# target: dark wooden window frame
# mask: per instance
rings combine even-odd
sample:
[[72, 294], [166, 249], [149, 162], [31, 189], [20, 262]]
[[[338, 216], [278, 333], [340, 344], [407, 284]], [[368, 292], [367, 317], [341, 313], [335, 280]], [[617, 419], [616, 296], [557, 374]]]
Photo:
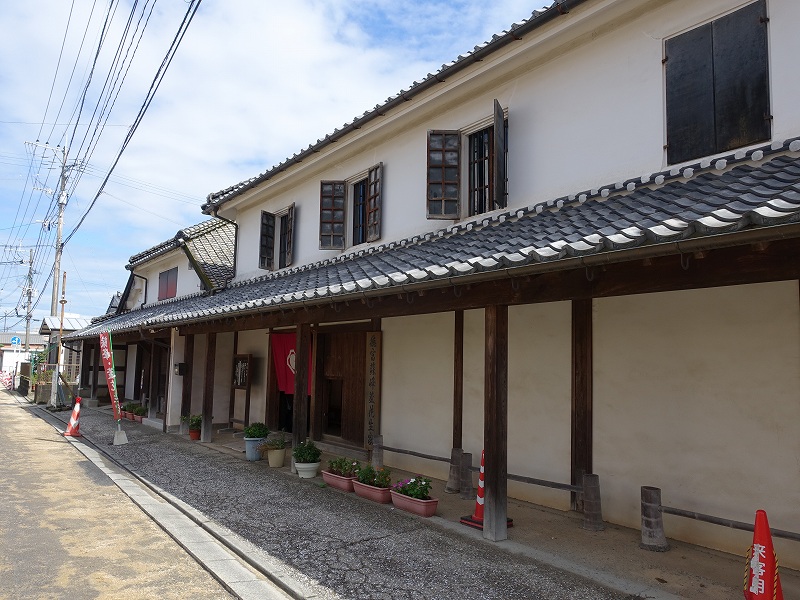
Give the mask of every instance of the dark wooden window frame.
[[667, 163], [675, 164], [769, 140], [771, 136], [771, 115], [769, 81], [767, 16], [765, 0], [757, 1], [695, 28], [665, 40], [664, 49], [666, 104]]
[[178, 267], [173, 268], [159, 273], [158, 301], [177, 297], [177, 289]]
[[379, 163], [367, 170], [366, 176], [342, 181], [322, 181], [320, 189], [320, 249], [345, 249], [347, 243], [346, 230], [348, 217], [346, 208], [348, 203], [348, 187], [350, 194], [351, 214], [350, 221], [351, 233], [350, 244], [355, 245], [379, 240], [381, 236], [381, 223], [383, 163]]
[[461, 184], [460, 180], [461, 132], [449, 130], [429, 130], [427, 138], [427, 219], [457, 219], [460, 215], [460, 192]]
[[453, 131], [449, 130], [429, 130], [427, 142], [427, 219], [459, 219], [461, 215], [461, 136], [466, 137], [467, 167], [466, 197], [469, 216], [507, 207], [508, 121], [499, 102], [495, 98], [493, 114], [488, 126], [472, 130]]
[[[261, 224], [259, 246], [259, 269], [274, 270], [277, 263], [277, 268], [284, 268], [291, 265], [293, 260], [293, 246], [295, 211], [295, 204], [293, 203], [283, 212], [273, 214], [266, 211], [261, 211]], [[276, 229], [278, 243], [276, 248]], [[274, 260], [277, 253], [278, 261]]]

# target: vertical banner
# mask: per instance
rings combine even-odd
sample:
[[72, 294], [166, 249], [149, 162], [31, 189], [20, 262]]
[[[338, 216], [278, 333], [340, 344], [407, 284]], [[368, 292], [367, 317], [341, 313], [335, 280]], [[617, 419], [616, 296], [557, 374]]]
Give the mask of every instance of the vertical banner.
[[99, 338], [100, 342], [100, 352], [102, 359], [109, 391], [109, 395], [112, 405], [115, 420], [120, 422], [120, 411], [117, 393], [116, 382], [116, 377], [114, 365], [112, 345], [110, 331], [100, 333]]

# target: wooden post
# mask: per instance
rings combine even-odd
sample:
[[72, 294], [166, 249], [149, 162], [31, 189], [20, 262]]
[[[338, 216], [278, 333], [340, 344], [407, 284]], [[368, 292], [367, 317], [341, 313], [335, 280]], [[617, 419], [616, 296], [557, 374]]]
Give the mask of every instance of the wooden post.
[[193, 374], [194, 334], [188, 334], [185, 339], [184, 356], [185, 369], [182, 384], [181, 411], [181, 417], [188, 417], [191, 413], [192, 380]]
[[156, 359], [157, 346], [151, 339], [150, 344], [150, 359], [148, 385], [148, 409], [147, 418], [155, 418], [156, 416], [156, 397], [157, 379], [155, 371], [157, 362]]
[[295, 383], [293, 405], [293, 426], [292, 443], [293, 447], [308, 437], [308, 386], [309, 364], [309, 355], [311, 336], [310, 325], [306, 323], [297, 325], [296, 357], [295, 362]]
[[203, 395], [201, 437], [201, 441], [206, 442], [212, 442], [213, 410], [214, 400], [213, 396], [214, 390], [215, 361], [216, 345], [216, 333], [207, 333], [207, 341], [206, 360], [205, 367], [206, 371]]
[[[585, 299], [572, 301], [572, 340], [571, 443], [571, 484], [582, 485], [584, 474], [592, 474], [592, 407], [593, 403], [592, 386], [593, 357], [592, 352], [592, 299]], [[584, 496], [572, 492], [572, 508], [578, 511], [584, 511]]]
[[508, 307], [504, 305], [493, 305], [485, 307], [485, 390], [484, 423], [485, 470], [484, 477], [485, 487], [484, 538], [494, 541], [501, 541], [507, 539], [507, 434], [508, 426], [507, 405], [508, 383]]
[[456, 310], [454, 314], [454, 376], [453, 399], [453, 427], [451, 457], [449, 477], [445, 487], [445, 493], [457, 493], [463, 488], [460, 481], [463, 428], [463, 350], [464, 328], [464, 310]]
[[99, 355], [99, 346], [96, 344], [92, 344], [91, 355], [92, 371], [90, 381], [90, 386], [91, 390], [90, 395], [92, 399], [96, 401], [98, 400], [97, 395], [98, 375], [100, 362], [101, 359]]

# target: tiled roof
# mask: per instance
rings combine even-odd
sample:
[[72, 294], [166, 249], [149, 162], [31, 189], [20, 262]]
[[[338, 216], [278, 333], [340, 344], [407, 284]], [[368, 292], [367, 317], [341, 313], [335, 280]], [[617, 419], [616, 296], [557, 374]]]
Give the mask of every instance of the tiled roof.
[[[21, 343], [19, 347], [20, 349], [24, 349], [25, 339], [25, 332], [0, 332], [0, 346], [10, 346], [12, 337], [17, 337], [21, 338]], [[46, 336], [36, 333], [30, 333], [28, 337], [28, 342], [29, 346], [42, 346], [48, 344], [48, 339]]]
[[360, 251], [318, 263], [276, 272], [255, 279], [235, 283], [211, 296], [198, 295], [154, 304], [97, 323], [73, 336], [90, 337], [103, 330], [130, 331], [142, 327], [163, 327], [236, 315], [256, 313], [308, 302], [326, 302], [361, 293], [391, 293], [399, 287], [422, 283], [442, 286], [457, 282], [460, 276], [484, 273], [488, 278], [514, 268], [546, 265], [550, 270], [575, 266], [569, 259], [741, 231], [800, 222], [800, 138], [684, 167], [620, 182], [523, 209], [496, 212], [422, 236]]
[[201, 223], [180, 230], [170, 239], [131, 257], [126, 268], [131, 269], [175, 249], [180, 248], [184, 242], [211, 282], [214, 290], [223, 286], [234, 276], [235, 225], [221, 219], [213, 218]]
[[64, 317], [63, 324], [59, 316], [45, 316], [39, 328], [40, 335], [48, 335], [52, 332], [58, 332], [63, 329], [64, 332], [69, 332], [79, 330], [89, 325], [91, 321], [89, 318], [79, 317]]
[[588, 0], [555, 0], [549, 6], [533, 11], [530, 17], [512, 25], [507, 30], [493, 36], [491, 40], [475, 46], [472, 50], [450, 62], [442, 65], [440, 69], [433, 74], [429, 73], [420, 81], [415, 81], [406, 89], [401, 89], [398, 93], [341, 127], [265, 172], [217, 192], [209, 194], [206, 202], [202, 207], [203, 213], [212, 214], [221, 205], [247, 190], [252, 188], [337, 141], [343, 136], [359, 129], [373, 119], [384, 116], [390, 110], [405, 103], [420, 93], [445, 81], [461, 70], [477, 62], [485, 60], [487, 56], [516, 41], [531, 32], [559, 17], [568, 13], [571, 9]]

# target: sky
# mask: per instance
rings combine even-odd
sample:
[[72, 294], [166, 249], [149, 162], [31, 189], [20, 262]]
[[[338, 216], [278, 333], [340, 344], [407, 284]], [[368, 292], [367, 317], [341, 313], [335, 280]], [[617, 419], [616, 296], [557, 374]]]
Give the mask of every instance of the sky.
[[139, 0], [133, 9], [131, 0], [0, 0], [0, 316], [5, 330], [24, 331], [28, 289], [33, 290], [32, 333], [51, 310], [59, 191], [62, 171], [66, 174], [61, 273], [66, 273], [65, 314], [91, 317], [105, 313], [113, 294], [124, 289], [129, 273], [124, 267], [131, 256], [173, 237], [179, 229], [207, 220], [200, 208], [208, 195], [262, 173], [482, 43], [543, 5], [522, 0], [290, 0]]

